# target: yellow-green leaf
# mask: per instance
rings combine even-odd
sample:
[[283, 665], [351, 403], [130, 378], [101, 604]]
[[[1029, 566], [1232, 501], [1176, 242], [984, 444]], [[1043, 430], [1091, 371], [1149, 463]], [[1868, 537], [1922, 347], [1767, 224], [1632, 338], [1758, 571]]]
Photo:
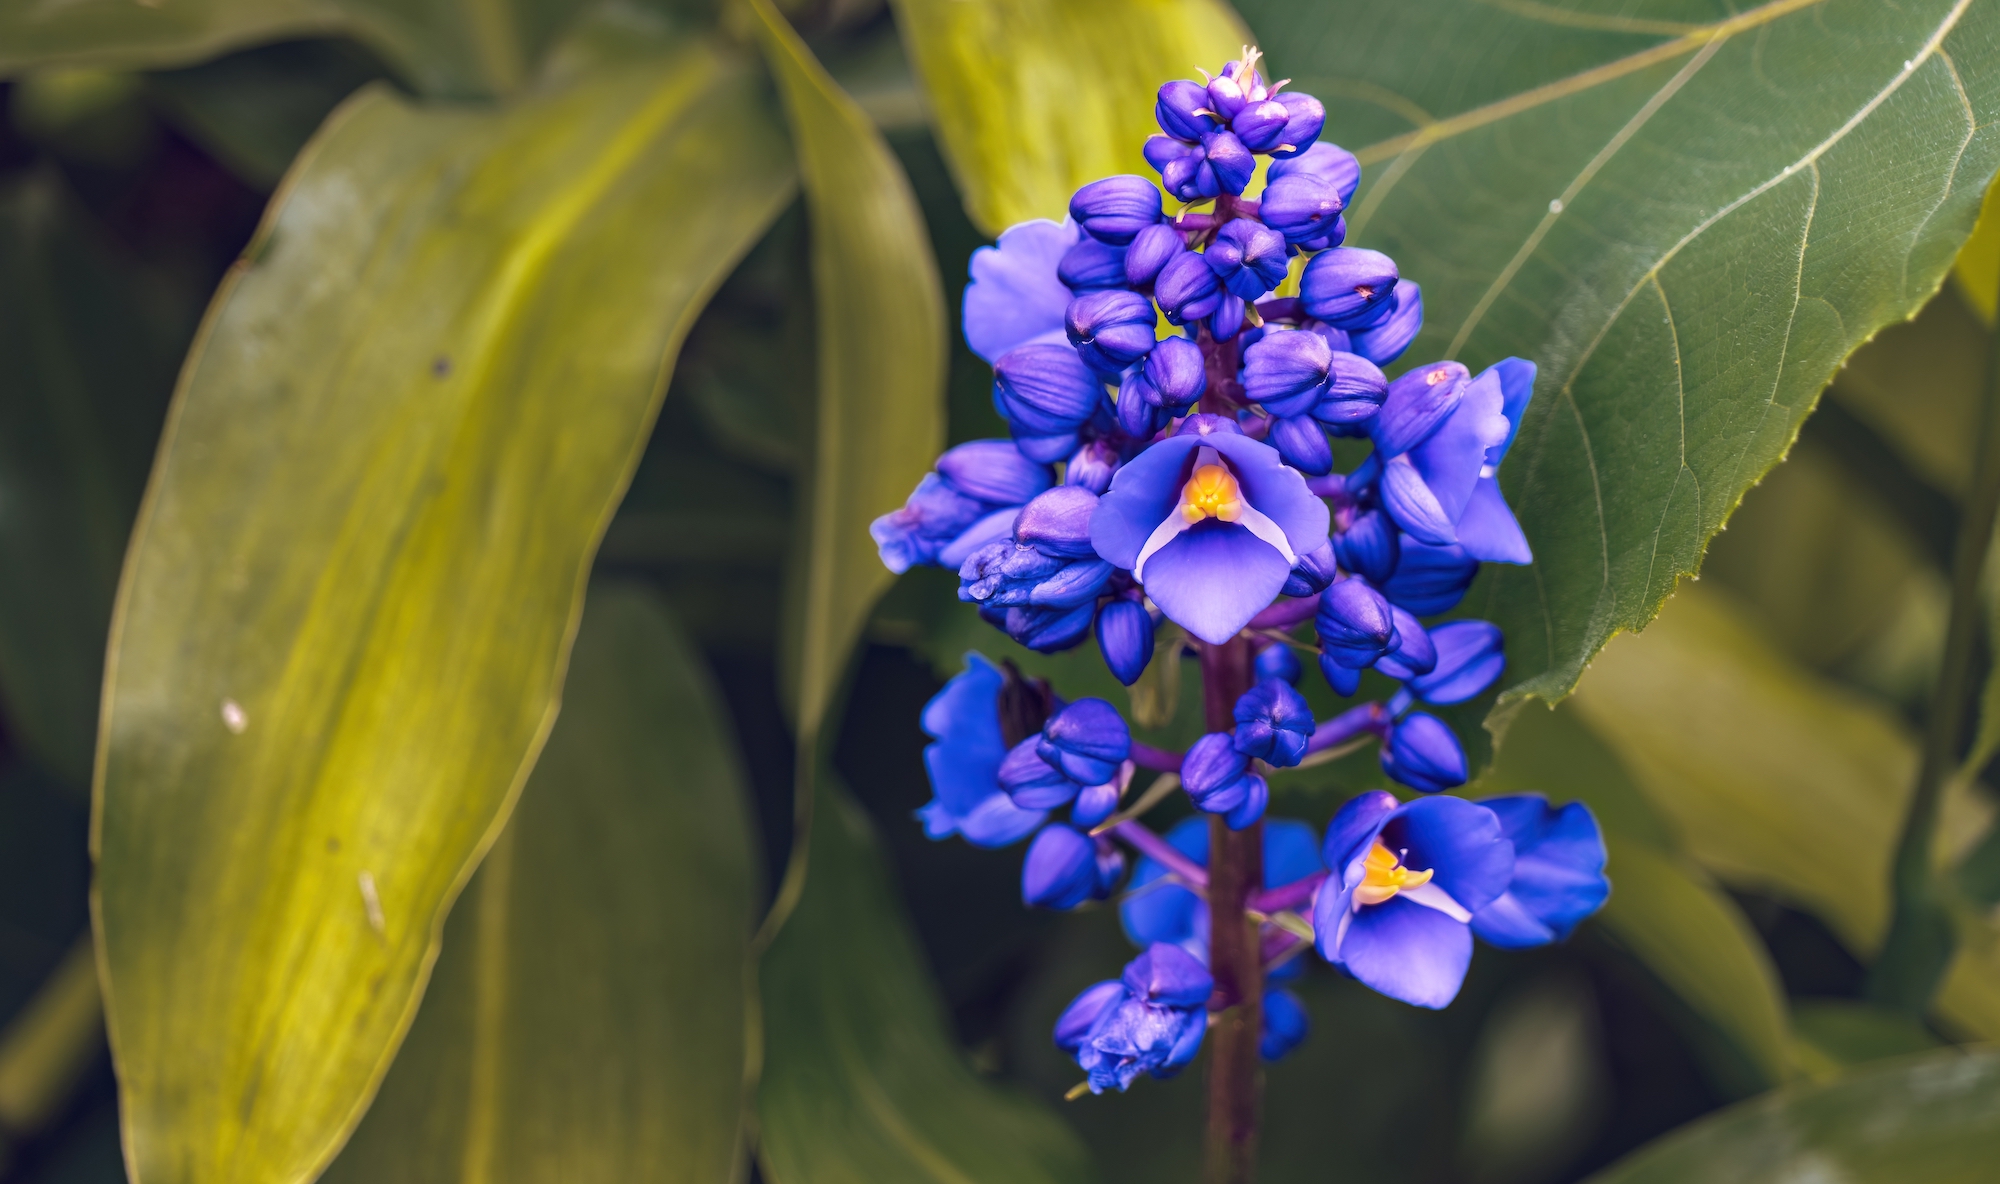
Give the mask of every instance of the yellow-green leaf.
[[939, 139], [974, 224], [990, 235], [1026, 218], [1063, 218], [1071, 193], [1090, 180], [1117, 173], [1152, 174], [1140, 151], [1147, 136], [1159, 132], [1152, 119], [1153, 93], [1166, 80], [1195, 77], [1196, 67], [1216, 71], [1251, 38], [1229, 4], [1214, 0], [894, 0], [900, 28], [924, 85]]
[[791, 125], [810, 216], [819, 364], [816, 433], [805, 522], [805, 570], [788, 674], [803, 753], [809, 753], [851, 649], [872, 605], [892, 578], [879, 559], [867, 529], [871, 519], [899, 506], [938, 453], [943, 437], [943, 383], [947, 348], [942, 291], [921, 212], [906, 175], [866, 115], [845, 95], [768, 0], [752, 0], [766, 57], [776, 74]]
[[415, 108], [380, 89], [351, 100], [305, 151], [245, 259], [223, 287], [186, 369], [128, 559], [113, 633], [94, 822], [99, 929], [129, 1164], [137, 1184], [305, 1181], [333, 1156], [386, 1068], [415, 1010], [450, 902], [499, 828], [550, 724], [589, 559], [645, 442], [675, 348], [709, 293], [792, 194], [792, 168], [752, 71], [703, 42], [662, 60], [617, 69], [499, 114]]
[[329, 1184], [503, 1184], [561, 1179], [572, 1184], [629, 1184], [673, 1165], [673, 1178], [721, 1184], [736, 1177], [742, 1156], [746, 1035], [745, 958], [755, 918], [756, 872], [752, 826], [734, 736], [698, 654], [654, 595], [636, 586], [593, 585], [565, 687], [563, 710], [511, 820], [451, 917], [432, 986], [373, 1107], [324, 1179]]
[[773, 1184], [1073, 1184], [1094, 1179], [1086, 1152], [1074, 1133], [1039, 1104], [975, 1077], [953, 1046], [946, 1021], [866, 819], [828, 775], [823, 777], [810, 840], [812, 857], [802, 900], [762, 962], [761, 983], [767, 1049], [760, 1089], [761, 1162]]

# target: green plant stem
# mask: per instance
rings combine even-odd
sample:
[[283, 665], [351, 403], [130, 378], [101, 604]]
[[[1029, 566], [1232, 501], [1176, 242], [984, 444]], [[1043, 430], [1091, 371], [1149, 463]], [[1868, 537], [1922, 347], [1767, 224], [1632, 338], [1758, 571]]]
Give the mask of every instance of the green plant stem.
[[1946, 893], [1934, 867], [1934, 846], [1944, 786], [1955, 769], [1964, 739], [1970, 706], [1979, 688], [1973, 686], [1974, 652], [1981, 618], [1980, 583], [2000, 503], [2000, 331], [1995, 331], [1990, 349], [1985, 397], [1980, 408], [1971, 486], [1963, 508], [1953, 553], [1950, 608], [1942, 662], [1929, 710], [1918, 776], [1895, 854], [1892, 875], [1894, 905], [1889, 932], [1868, 977], [1867, 994], [1873, 1001], [1920, 1015], [1926, 1011], [1950, 963], [1954, 942]]
[[[1206, 1165], [1208, 1184], [1249, 1184], [1255, 1174], [1261, 1084], [1258, 1057], [1263, 987], [1258, 926], [1247, 914], [1249, 900], [1262, 886], [1262, 822], [1231, 832], [1220, 815], [1210, 817], [1209, 901], [1211, 912], [1211, 971], [1215, 979], [1214, 1024], [1209, 1036], [1211, 1047]], [[1248, 642], [1240, 636], [1221, 646], [1203, 645], [1201, 659], [1206, 726], [1210, 732], [1233, 730], [1235, 701], [1252, 686], [1252, 664]]]

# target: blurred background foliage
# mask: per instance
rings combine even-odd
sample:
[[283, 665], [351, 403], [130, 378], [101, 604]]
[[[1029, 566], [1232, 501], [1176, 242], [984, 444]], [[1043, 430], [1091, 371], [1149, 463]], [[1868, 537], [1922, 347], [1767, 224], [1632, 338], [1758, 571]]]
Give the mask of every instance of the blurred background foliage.
[[[973, 249], [1093, 175], [1136, 164], [1153, 59], [1172, 74], [1233, 51], [1240, 22], [1336, 111], [1328, 134], [1361, 148], [1710, 27], [1708, 5], [1554, 6], [1547, 31], [1519, 34], [1511, 6], [1433, 3], [1395, 19], [1341, 4], [961, 5], [832, 0], [716, 12], [702, 4], [391, 4], [261, 0], [138, 6], [0, 4], [0, 587], [0, 1180], [48, 1184], [121, 1180], [120, 1109], [90, 949], [87, 836], [103, 655], [121, 567], [183, 359], [238, 254], [275, 249], [258, 221], [277, 188], [327, 180], [293, 165], [331, 111], [360, 91], [479, 122], [496, 96], [513, 112], [697, 35], [746, 72], [762, 44], [776, 71], [754, 81], [756, 117], [811, 128], [796, 198], [775, 165], [739, 256], [713, 245], [714, 294], [689, 325], [638, 464], [597, 549], [562, 713], [512, 819], [470, 881], [403, 1047], [329, 1180], [644, 1179], [1180, 1180], [1199, 1159], [1200, 1074], [1064, 1106], [1075, 1072], [1046, 1036], [1064, 1002], [1124, 961], [1113, 910], [1031, 914], [1019, 905], [1017, 854], [925, 842], [910, 813], [928, 797], [917, 714], [971, 647], [1124, 704], [1094, 650], [1032, 656], [978, 623], [941, 571], [910, 572], [862, 619], [880, 576], [855, 528], [908, 488], [906, 445], [879, 463], [828, 444], [828, 418], [883, 414], [865, 377], [902, 368], [913, 447], [999, 434], [986, 370], [956, 334], [956, 291]], [[1710, 418], [1716, 441], [1756, 435], [1758, 456], [1717, 466], [1750, 492], [1700, 508], [1659, 568], [1616, 588], [1547, 668], [1544, 694], [1673, 590], [1652, 627], [1613, 639], [1559, 707], [1525, 699], [1491, 717], [1504, 742], [1471, 793], [1531, 789], [1591, 803], [1611, 843], [1612, 905], [1562, 947], [1481, 954], [1451, 1010], [1420, 1013], [1317, 969], [1302, 984], [1316, 1030], [1267, 1080], [1265, 1178], [1508, 1183], [1773, 1179], [1790, 1153], [1830, 1156], [1861, 1180], [1959, 1179], [2000, 1152], [2000, 1012], [2000, 850], [1984, 729], [1949, 788], [1937, 856], [1951, 878], [1958, 953], [1933, 1007], [1919, 1016], [1865, 1002], [1864, 979], [1889, 923], [1888, 871], [1945, 642], [1952, 543], [1970, 486], [2000, 272], [2000, 225], [1986, 225], [1933, 296], [1964, 228], [1907, 252], [1894, 294], [1849, 275], [1824, 280], [1868, 309], [1847, 332], [1895, 320], [1848, 359], [1807, 419], [1816, 384], [1857, 338], [1815, 337], [1781, 429]], [[1434, 314], [1420, 353], [1485, 349], [1485, 263], [1458, 278], [1424, 238], [1441, 187], [1492, 188], [1510, 217], [1567, 191], [1531, 169], [1500, 170], [1500, 142], [1364, 158], [1411, 177], [1407, 210], [1384, 204], [1372, 235], [1424, 281]], [[1272, 809], [1319, 823], [1378, 776], [1369, 750], [1281, 778]], [[854, 192], [920, 209], [928, 250], [890, 288], [854, 270], [878, 255]], [[1200, 731], [1194, 667], [1162, 659], [1135, 692], [1163, 744]], [[1047, 81], [1134, 18], [1147, 36], [1069, 106]], [[1594, 374], [1573, 355], [1543, 361], [1641, 404], [1660, 398], [1658, 375]], [[423, 948], [428, 935], [363, 890], [355, 921]], [[654, 191], [662, 225], [703, 201], [708, 177]], [[224, 1162], [256, 1133], [182, 1130]], [[925, 270], [942, 279], [948, 357], [924, 356], [937, 340]], [[952, 85], [992, 52], [995, 100]], [[295, 1135], [331, 1157], [348, 1127], [331, 1119]], [[852, 621], [798, 625], [837, 586]], [[1756, 1098], [1615, 1168], [1611, 1165], [1689, 1121]], [[1983, 105], [2000, 72], [1990, 48], [1968, 85]], [[1665, 519], [1680, 477], [1628, 519]], [[1515, 604], [1497, 574], [1469, 607]], [[1503, 325], [1540, 315], [1527, 298], [1493, 310]], [[1472, 741], [1491, 697], [1452, 718]], [[1122, 158], [1074, 127], [1110, 124]], [[868, 342], [864, 318], [916, 325]], [[1611, 558], [1571, 582], [1625, 580]], [[942, 419], [925, 384], [945, 373]], [[1630, 201], [1643, 172], [1606, 187]], [[1448, 19], [1448, 43], [1412, 40]], [[744, 167], [720, 148], [707, 171]]]

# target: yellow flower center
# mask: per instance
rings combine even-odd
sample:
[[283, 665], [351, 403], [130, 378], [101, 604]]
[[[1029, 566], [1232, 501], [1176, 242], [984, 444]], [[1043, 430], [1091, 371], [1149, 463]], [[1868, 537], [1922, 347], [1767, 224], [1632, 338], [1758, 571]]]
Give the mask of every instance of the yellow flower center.
[[1226, 522], [1235, 522], [1241, 517], [1244, 506], [1238, 480], [1218, 463], [1197, 467], [1184, 487], [1180, 509], [1183, 519], [1192, 525], [1212, 516]]
[[1429, 882], [1434, 874], [1432, 870], [1415, 871], [1403, 865], [1402, 854], [1392, 851], [1377, 839], [1364, 859], [1364, 877], [1353, 893], [1356, 905], [1377, 905], [1385, 902], [1404, 890], [1417, 888]]

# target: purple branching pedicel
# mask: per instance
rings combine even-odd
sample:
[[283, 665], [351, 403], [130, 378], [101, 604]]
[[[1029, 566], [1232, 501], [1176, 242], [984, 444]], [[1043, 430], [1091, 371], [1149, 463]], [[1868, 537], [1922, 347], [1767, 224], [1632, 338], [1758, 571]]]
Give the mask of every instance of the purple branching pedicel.
[[[1329, 114], [1320, 101], [1262, 77], [1254, 48], [1216, 75], [1162, 85], [1144, 155], [1160, 177], [1107, 176], [1076, 191], [1063, 222], [1023, 222], [974, 254], [962, 309], [967, 342], [994, 370], [992, 400], [1011, 437], [955, 446], [872, 533], [891, 571], [932, 564], [958, 573], [960, 598], [1019, 645], [1045, 654], [1094, 641], [1110, 672], [1127, 687], [1192, 646], [1201, 661], [1206, 733], [1183, 754], [1138, 742], [1117, 706], [1098, 697], [1065, 702], [1046, 684], [975, 654], [922, 714], [934, 800], [917, 812], [929, 836], [996, 848], [1029, 840], [1020, 880], [1028, 907], [1074, 910], [1119, 896], [1125, 932], [1142, 951], [1120, 979], [1089, 986], [1058, 1019], [1054, 1038], [1087, 1075], [1077, 1093], [1129, 1088], [1140, 1075], [1170, 1076], [1210, 1046], [1209, 1179], [1247, 1182], [1257, 1130], [1257, 1060], [1282, 1057], [1308, 1035], [1299, 998], [1270, 984], [1304, 974], [1307, 950], [1376, 991], [1421, 1007], [1443, 1007], [1458, 994], [1476, 936], [1509, 949], [1561, 940], [1608, 898], [1603, 841], [1589, 810], [1525, 795], [1474, 802], [1446, 795], [1472, 773], [1457, 732], [1434, 711], [1486, 695], [1506, 668], [1502, 630], [1484, 620], [1447, 620], [1484, 562], [1532, 563], [1532, 546], [1504, 499], [1498, 474], [1534, 394], [1535, 364], [1506, 357], [1476, 372], [1447, 359], [1389, 374], [1423, 327], [1422, 291], [1389, 255], [1349, 241], [1344, 212], [1362, 180], [1357, 158], [1320, 137]], [[1302, 822], [1265, 818], [1275, 772], [1328, 759], [1376, 742], [1382, 774], [1413, 793], [1370, 790], [1346, 802], [1322, 838]], [[1367, 676], [1401, 688], [1316, 720], [1301, 685], [1314, 676], [1340, 697], [1358, 695]], [[1163, 837], [1137, 817], [1178, 787], [1196, 812]], [[1271, 158], [1262, 191], [1247, 195], [1259, 155]]]

